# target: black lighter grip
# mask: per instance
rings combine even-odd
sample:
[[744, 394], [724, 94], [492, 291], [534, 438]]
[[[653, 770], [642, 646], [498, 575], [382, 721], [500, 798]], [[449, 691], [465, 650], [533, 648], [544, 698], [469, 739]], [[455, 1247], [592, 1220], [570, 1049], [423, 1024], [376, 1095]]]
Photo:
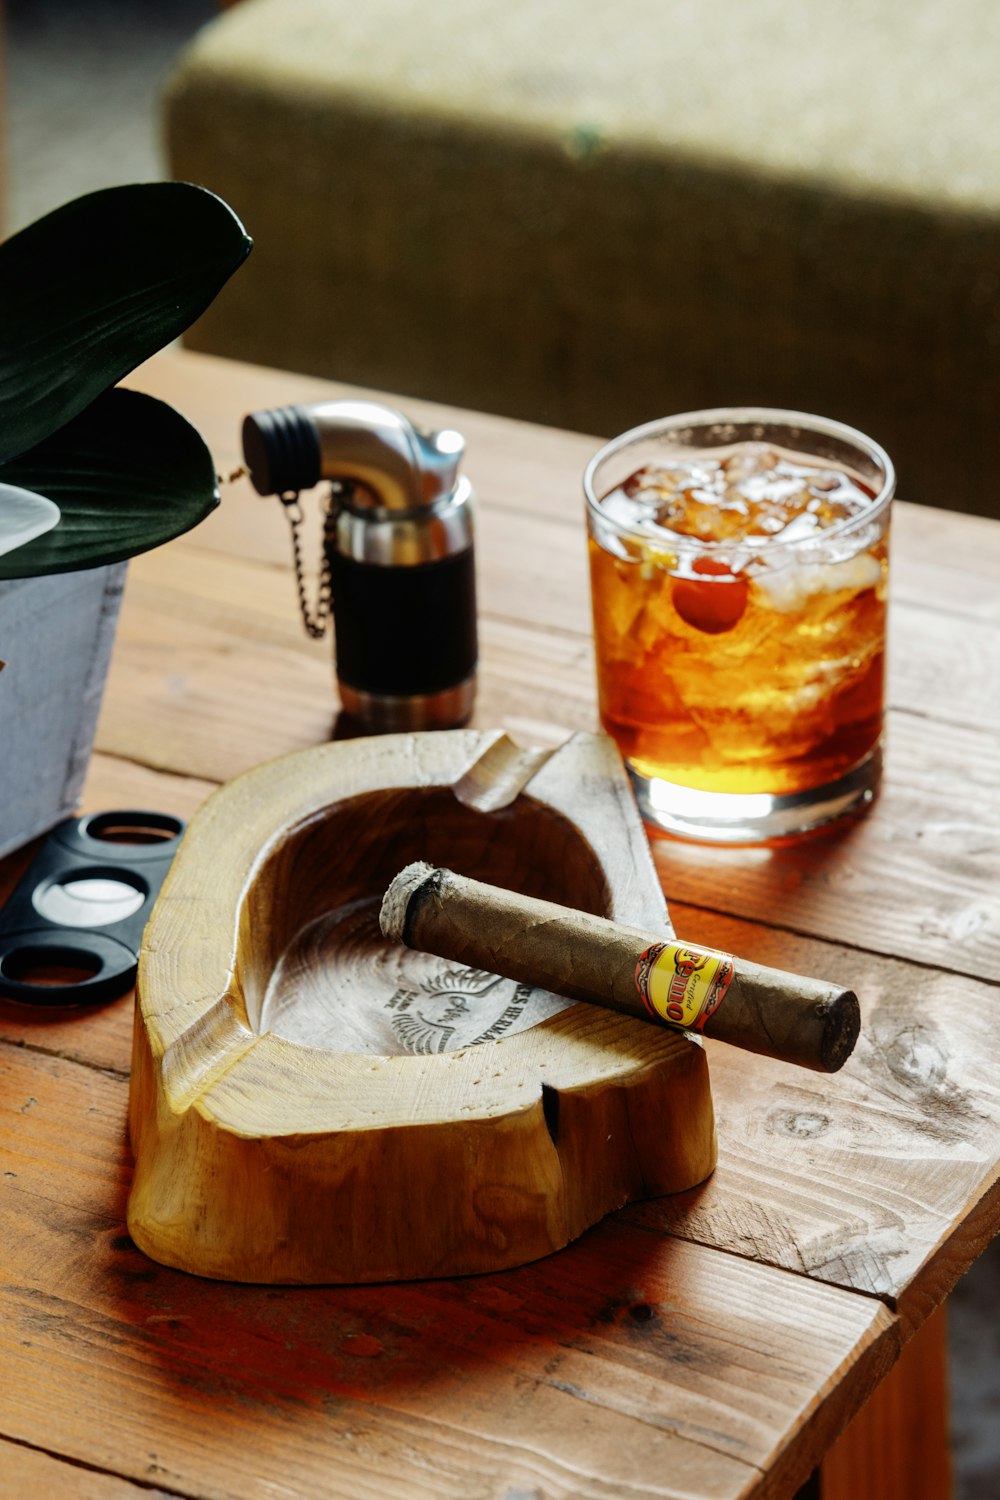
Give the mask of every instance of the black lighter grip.
[[428, 695], [449, 689], [468, 679], [475, 671], [478, 651], [473, 547], [436, 561], [409, 566], [386, 566], [352, 560], [331, 548], [328, 555], [331, 575], [337, 675], [344, 684], [362, 693], [402, 697]]

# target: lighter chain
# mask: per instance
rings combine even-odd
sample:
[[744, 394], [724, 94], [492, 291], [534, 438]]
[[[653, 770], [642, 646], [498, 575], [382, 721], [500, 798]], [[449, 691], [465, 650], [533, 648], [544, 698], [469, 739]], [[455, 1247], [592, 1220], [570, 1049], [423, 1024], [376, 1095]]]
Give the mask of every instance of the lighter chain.
[[[302, 556], [301, 529], [303, 518], [298, 492], [285, 492], [279, 497], [290, 523], [294, 569], [301, 615], [306, 632], [312, 639], [320, 639], [325, 635], [332, 608], [332, 582], [328, 548], [324, 545], [319, 577], [319, 584], [315, 612], [311, 609], [308, 601]], [[324, 544], [327, 540], [332, 517], [328, 509], [324, 522]]]

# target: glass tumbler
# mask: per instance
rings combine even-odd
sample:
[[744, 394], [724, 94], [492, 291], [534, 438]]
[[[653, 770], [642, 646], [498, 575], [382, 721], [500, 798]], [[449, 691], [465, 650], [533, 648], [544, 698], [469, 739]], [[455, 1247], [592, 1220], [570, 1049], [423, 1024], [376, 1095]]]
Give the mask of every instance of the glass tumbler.
[[870, 803], [879, 785], [884, 694], [889, 518], [896, 476], [881, 446], [850, 427], [821, 417], [772, 409], [736, 408], [694, 412], [654, 421], [618, 436], [595, 455], [584, 476], [600, 718], [625, 758], [643, 817], [651, 826], [682, 837], [730, 843], [761, 842], [806, 831]]

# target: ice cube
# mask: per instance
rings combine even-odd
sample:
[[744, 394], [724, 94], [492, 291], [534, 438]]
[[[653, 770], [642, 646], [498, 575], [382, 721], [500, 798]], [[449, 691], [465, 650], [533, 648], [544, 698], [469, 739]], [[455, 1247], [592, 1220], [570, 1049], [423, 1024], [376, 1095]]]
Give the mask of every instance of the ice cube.
[[791, 542], [800, 542], [815, 536], [818, 529], [818, 521], [815, 515], [807, 511], [801, 511], [784, 520], [772, 513], [770, 519], [780, 521], [780, 543]]
[[780, 516], [772, 514], [764, 514], [757, 518], [755, 530], [763, 536], [775, 536], [783, 530], [785, 523]]
[[647, 527], [655, 522], [658, 507], [663, 496], [651, 491], [628, 494], [622, 486], [607, 495], [601, 500], [601, 512], [614, 525], [627, 531]]
[[601, 503], [613, 523], [650, 535], [658, 529], [707, 544], [769, 538], [800, 542], [825, 530], [834, 530], [870, 502], [846, 474], [792, 461], [764, 442], [743, 443], [719, 457], [708, 454], [672, 464], [648, 465], [636, 471]]
[[647, 499], [654, 503], [661, 503], [665, 499], [671, 498], [682, 485], [691, 482], [691, 471], [686, 467], [676, 469], [663, 466], [648, 465], [636, 471], [625, 480], [621, 486], [622, 491], [631, 498]]
[[780, 455], [767, 444], [758, 442], [747, 442], [739, 445], [737, 449], [721, 460], [720, 466], [727, 484], [732, 487], [740, 486], [747, 480], [761, 476], [767, 476], [780, 462]]
[[791, 563], [778, 567], [766, 567], [755, 575], [755, 584], [764, 593], [770, 607], [783, 613], [791, 613], [807, 606], [810, 599], [820, 594], [832, 594], [844, 591], [859, 593], [878, 584], [881, 577], [881, 565], [876, 557], [864, 552], [840, 562]]

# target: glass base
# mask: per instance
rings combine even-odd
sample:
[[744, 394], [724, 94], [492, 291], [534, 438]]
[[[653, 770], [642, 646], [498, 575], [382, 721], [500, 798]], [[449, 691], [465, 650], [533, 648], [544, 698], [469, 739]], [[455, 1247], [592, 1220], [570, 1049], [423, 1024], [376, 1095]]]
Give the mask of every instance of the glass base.
[[805, 833], [869, 805], [875, 797], [881, 777], [882, 751], [878, 746], [848, 772], [831, 783], [803, 792], [785, 795], [716, 793], [690, 789], [658, 778], [646, 777], [628, 767], [639, 810], [645, 822], [652, 828], [685, 839], [723, 844], [755, 844]]

